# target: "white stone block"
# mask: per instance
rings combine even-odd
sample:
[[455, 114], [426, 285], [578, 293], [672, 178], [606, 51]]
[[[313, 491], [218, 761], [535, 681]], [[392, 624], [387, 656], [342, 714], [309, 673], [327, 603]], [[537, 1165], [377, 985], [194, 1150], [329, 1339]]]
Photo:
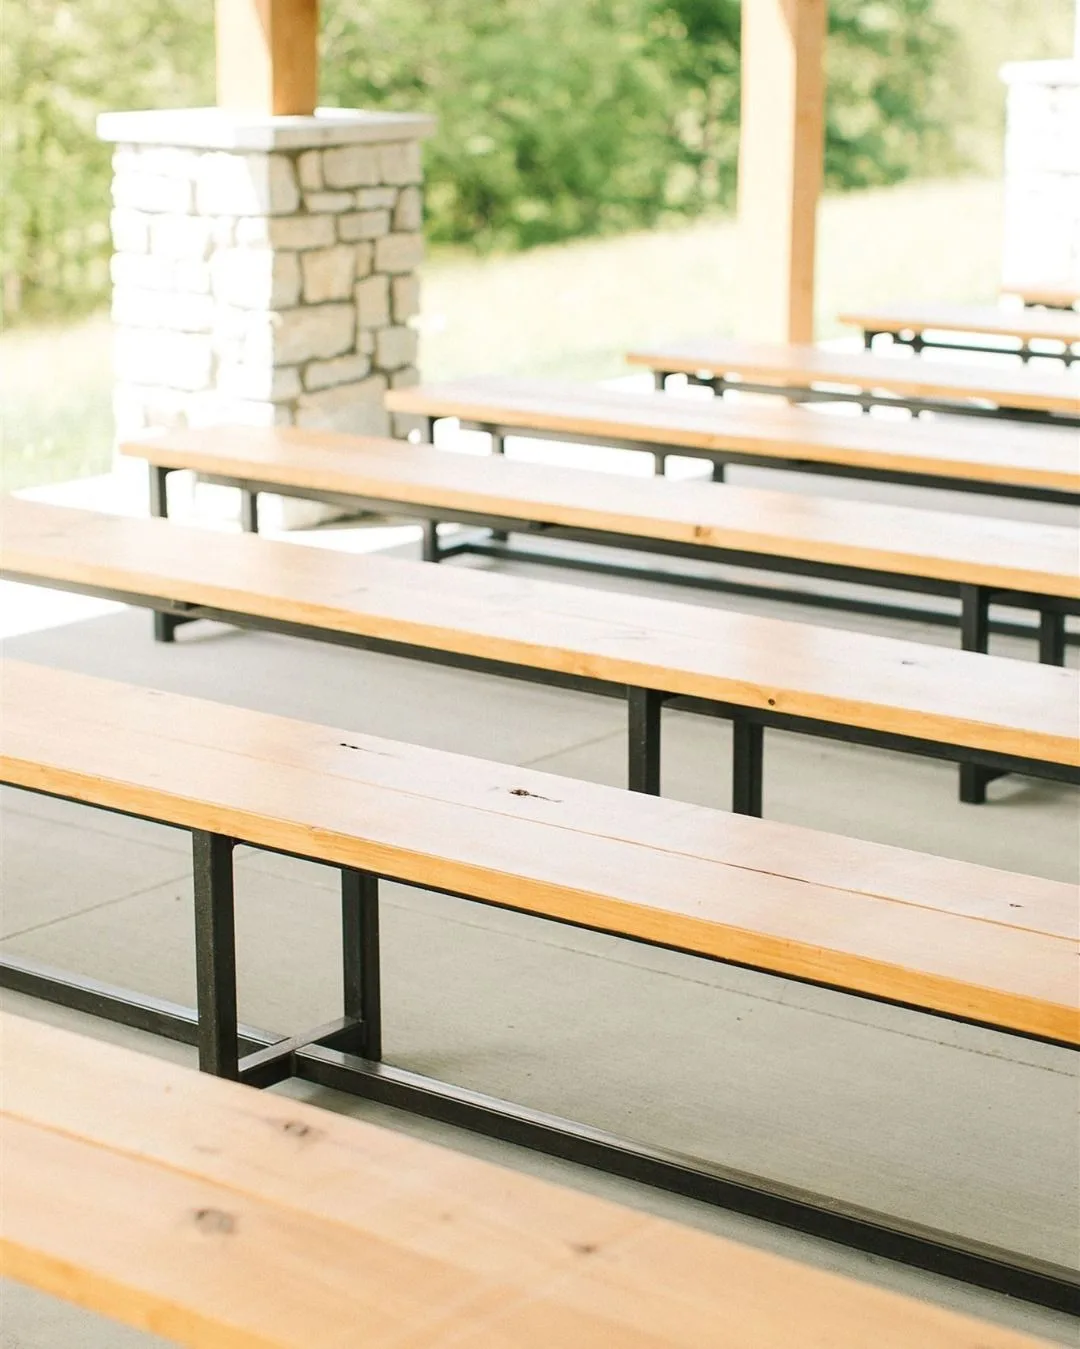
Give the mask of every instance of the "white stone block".
[[172, 272], [173, 286], [179, 290], [208, 294], [211, 289], [211, 277], [210, 264], [206, 262], [189, 262], [179, 261], [174, 264]]
[[245, 217], [238, 220], [236, 226], [236, 237], [239, 244], [292, 250], [296, 251], [329, 246], [336, 240], [334, 217], [326, 214], [270, 217]]
[[375, 348], [375, 333], [372, 329], [360, 328], [357, 333], [357, 350], [362, 354], [369, 356], [373, 355]]
[[218, 393], [195, 398], [188, 408], [187, 423], [194, 427], [227, 424], [257, 426], [261, 427], [291, 425], [293, 421], [292, 411], [289, 405], [266, 400], [248, 400], [228, 397]]
[[380, 184], [380, 164], [379, 155], [374, 147], [358, 145], [349, 145], [323, 150], [323, 174], [326, 185], [331, 188], [354, 188]]
[[146, 414], [146, 401], [139, 387], [118, 384], [114, 387], [112, 400], [113, 416], [116, 438], [123, 439], [144, 430], [148, 424]]
[[394, 212], [393, 221], [394, 230], [400, 232], [413, 232], [421, 230], [423, 217], [421, 192], [416, 186], [407, 186], [401, 190]]
[[344, 214], [339, 217], [338, 224], [339, 235], [341, 239], [352, 242], [363, 240], [373, 240], [388, 233], [390, 226], [390, 212], [384, 208], [354, 213]]
[[390, 322], [390, 289], [388, 276], [375, 274], [356, 284], [354, 295], [356, 310], [356, 320], [360, 328], [369, 329], [381, 328]]
[[331, 387], [344, 383], [354, 383], [362, 379], [370, 372], [371, 364], [367, 355], [351, 354], [326, 361], [314, 361], [309, 363], [304, 370], [304, 384], [306, 389], [314, 391]]
[[267, 249], [236, 248], [216, 251], [211, 263], [213, 295], [223, 303], [243, 309], [266, 309], [289, 308], [300, 302], [301, 278], [298, 254]]
[[415, 363], [418, 346], [417, 332], [407, 326], [394, 326], [378, 330], [376, 334], [375, 364], [383, 370], [396, 370]]
[[114, 323], [130, 327], [160, 328], [183, 332], [210, 332], [215, 322], [215, 303], [209, 295], [153, 290], [144, 290], [126, 287], [114, 287], [111, 312]]
[[380, 174], [378, 181], [387, 184], [401, 185], [419, 183], [422, 179], [422, 170], [420, 144], [414, 140], [383, 144], [378, 147]]
[[209, 335], [125, 327], [116, 330], [114, 342], [114, 364], [120, 383], [166, 386], [179, 390], [196, 391], [207, 387], [212, 379], [213, 353]]
[[304, 196], [304, 203], [307, 210], [312, 213], [339, 213], [351, 210], [354, 204], [354, 197], [351, 192], [306, 192]]
[[417, 233], [393, 233], [376, 241], [375, 250], [375, 268], [377, 272], [398, 273], [412, 271], [421, 264], [423, 257], [423, 237]]
[[343, 354], [353, 348], [355, 343], [355, 312], [352, 304], [329, 303], [308, 308], [291, 309], [271, 316], [272, 326], [270, 337], [274, 364], [290, 365], [303, 363], [313, 359], [326, 359]]
[[119, 252], [144, 253], [149, 249], [149, 223], [154, 217], [147, 213], [127, 208], [114, 208], [109, 216], [114, 249]]
[[389, 417], [382, 403], [388, 382], [383, 375], [373, 375], [360, 382], [340, 385], [317, 393], [306, 393], [297, 401], [296, 426], [370, 435], [387, 435], [389, 430]]
[[216, 224], [215, 219], [192, 215], [163, 214], [154, 217], [150, 229], [150, 249], [158, 257], [202, 262], [208, 258], [212, 247]]
[[350, 296], [355, 278], [355, 251], [351, 246], [342, 244], [329, 248], [305, 252], [301, 256], [304, 302], [310, 304], [346, 299]]
[[358, 208], [362, 210], [379, 209], [389, 209], [394, 207], [398, 196], [398, 189], [391, 186], [381, 186], [372, 188], [364, 188], [357, 191], [355, 195], [355, 201]]
[[396, 324], [403, 324], [420, 312], [419, 296], [419, 280], [415, 273], [398, 275], [393, 278], [391, 287], [393, 319]]
[[297, 162], [297, 169], [300, 186], [306, 191], [316, 191], [322, 189], [324, 185], [324, 179], [322, 168], [321, 154], [319, 150], [310, 150], [299, 155]]
[[241, 216], [291, 214], [297, 210], [300, 196], [292, 160], [281, 154], [236, 154], [225, 152], [212, 152], [201, 156], [196, 170], [195, 197], [198, 213], [205, 215], [234, 215]]
[[171, 212], [184, 213], [192, 210], [193, 196], [192, 182], [186, 178], [172, 178], [129, 171], [125, 169], [114, 176], [112, 184], [113, 204], [118, 207], [151, 212]]
[[158, 258], [149, 254], [118, 252], [110, 260], [110, 274], [114, 286], [154, 290], [169, 290], [175, 287], [175, 267], [169, 260]]
[[301, 375], [296, 367], [275, 367], [265, 364], [253, 365], [235, 361], [222, 361], [218, 366], [217, 387], [221, 394], [231, 398], [259, 401], [284, 402], [296, 398], [302, 391]]

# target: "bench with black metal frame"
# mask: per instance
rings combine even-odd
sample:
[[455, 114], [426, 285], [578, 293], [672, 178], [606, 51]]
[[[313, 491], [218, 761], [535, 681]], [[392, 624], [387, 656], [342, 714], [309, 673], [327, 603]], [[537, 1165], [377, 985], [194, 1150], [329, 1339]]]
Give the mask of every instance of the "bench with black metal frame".
[[[378, 889], [381, 878], [695, 955], [1072, 1049], [1080, 1046], [1080, 1018], [1072, 1001], [1075, 942], [1068, 935], [1071, 894], [1068, 886], [699, 809], [688, 833], [686, 806], [635, 798], [611, 789], [150, 690], [9, 662], [1, 686], [6, 721], [0, 780], [16, 787], [192, 832], [197, 1007], [188, 1009], [9, 955], [0, 956], [0, 984], [12, 990], [196, 1046], [203, 1071], [263, 1088], [296, 1077], [1050, 1307], [1080, 1313], [1080, 1278], [1075, 1270], [644, 1144], [387, 1064], [382, 1059]], [[342, 1017], [291, 1038], [238, 1024], [232, 853], [238, 843], [341, 868]]]

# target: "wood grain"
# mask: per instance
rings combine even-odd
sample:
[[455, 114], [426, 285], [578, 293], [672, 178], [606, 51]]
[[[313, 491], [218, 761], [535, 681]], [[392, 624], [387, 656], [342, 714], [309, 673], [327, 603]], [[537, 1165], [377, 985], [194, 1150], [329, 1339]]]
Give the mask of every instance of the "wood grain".
[[823, 384], [886, 392], [903, 397], [936, 399], [960, 403], [972, 401], [1008, 408], [1080, 415], [1080, 375], [1071, 370], [1038, 370], [877, 355], [868, 352], [836, 353], [817, 346], [753, 343], [730, 340], [702, 339], [635, 351], [627, 356], [629, 363], [663, 371], [736, 377], [752, 383], [774, 384], [780, 387], [807, 388]]
[[4, 576], [220, 608], [230, 612], [677, 694], [1030, 758], [1080, 767], [1080, 676], [1076, 671], [866, 634], [512, 576], [380, 557], [352, 555], [249, 535], [210, 534], [160, 520], [128, 519], [8, 497], [0, 505], [0, 571]]
[[0, 1122], [0, 1251], [3, 1273], [138, 1327], [193, 1345], [271, 1349], [386, 1349], [407, 1344], [416, 1349], [548, 1349], [555, 1344], [584, 1349], [699, 1349], [718, 1340], [752, 1349], [785, 1349], [794, 1341], [840, 1349], [1037, 1349], [1029, 1338], [491, 1165], [390, 1131], [7, 1015], [0, 1022], [5, 1088]]
[[1080, 342], [1080, 312], [994, 306], [919, 302], [910, 304], [901, 303], [879, 308], [849, 310], [838, 316], [840, 322], [873, 332], [888, 332], [937, 330], [947, 332], [966, 332], [1014, 338], [1019, 341], [1048, 340], [1068, 344]]
[[548, 430], [603, 444], [606, 438], [631, 439], [651, 447], [737, 451], [784, 462], [797, 460], [1017, 486], [1032, 486], [1080, 494], [1080, 430], [958, 419], [950, 422], [896, 421], [874, 416], [840, 416], [804, 408], [773, 408], [609, 389], [569, 381], [479, 377], [449, 383], [388, 391], [385, 404], [392, 410], [426, 416], [453, 417], [521, 429]]
[[489, 456], [455, 455], [398, 441], [286, 428], [213, 427], [135, 437], [121, 446], [123, 452], [161, 466], [357, 497], [397, 505], [419, 504], [444, 508], [450, 520], [455, 510], [501, 515], [541, 523], [888, 572], [1032, 593], [1080, 598], [1080, 532], [1070, 528], [737, 487], [668, 479], [641, 479]]
[[1072, 1042], [1080, 1041], [1075, 964], [1078, 950], [1075, 893], [1069, 887], [775, 826], [744, 825], [718, 813], [388, 742], [356, 734], [6, 661], [0, 667], [0, 778], [9, 783], [297, 854], [689, 951]]

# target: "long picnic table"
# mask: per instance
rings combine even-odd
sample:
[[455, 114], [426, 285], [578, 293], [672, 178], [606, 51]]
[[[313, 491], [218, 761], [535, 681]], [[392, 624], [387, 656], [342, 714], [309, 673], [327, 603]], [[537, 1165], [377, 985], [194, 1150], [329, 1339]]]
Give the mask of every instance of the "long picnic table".
[[483, 376], [389, 391], [385, 402], [390, 409], [423, 418], [430, 441], [437, 419], [451, 417], [490, 434], [497, 453], [507, 434], [609, 446], [649, 454], [661, 475], [670, 456], [696, 457], [710, 462], [718, 479], [729, 463], [1021, 498], [1080, 504], [1080, 430], [955, 418], [946, 423], [829, 414], [800, 407], [766, 408], [721, 400], [688, 399], [652, 392], [617, 390], [566, 380]]
[[672, 374], [681, 373], [721, 394], [729, 390], [775, 394], [801, 399], [856, 402], [866, 407], [879, 403], [907, 408], [1080, 426], [1080, 376], [1071, 370], [1051, 371], [881, 356], [868, 352], [834, 352], [819, 346], [758, 343], [729, 339], [697, 339], [638, 349], [626, 356], [630, 364], [650, 369], [660, 390]]
[[[558, 553], [513, 549], [504, 541], [508, 532], [785, 571], [959, 598], [961, 614], [824, 593], [632, 567], [633, 574], [833, 607], [960, 623], [965, 649], [987, 649], [990, 600], [1037, 609], [1040, 659], [1058, 665], [1065, 659], [1065, 613], [1080, 613], [1080, 532], [1070, 528], [663, 478], [656, 481], [506, 459], [506, 455], [453, 455], [405, 442], [293, 428], [256, 428], [224, 426], [143, 434], [121, 443], [121, 451], [151, 464], [155, 513], [167, 509], [167, 476], [175, 471], [193, 471], [205, 480], [237, 487], [249, 498], [242, 516], [248, 528], [258, 529], [258, 494], [275, 491], [345, 507], [403, 514], [425, 521], [425, 560], [436, 561], [463, 553], [488, 553], [625, 574], [627, 567]], [[439, 519], [480, 525], [485, 531], [448, 544], [437, 535]], [[428, 408], [437, 406], [437, 396], [413, 393]]]
[[245, 534], [217, 534], [152, 519], [129, 519], [6, 497], [0, 504], [0, 575], [8, 579], [109, 597], [151, 609], [170, 624], [205, 619], [489, 669], [495, 672], [617, 693], [628, 701], [628, 783], [636, 790], [659, 793], [661, 712], [666, 702], [730, 719], [734, 725], [733, 809], [761, 814], [764, 729], [768, 726], [943, 758], [961, 763], [964, 800], [979, 800], [983, 788], [966, 777], [1013, 770], [1080, 784], [1080, 675], [1075, 670], [687, 604], [370, 555], [362, 557]]
[[[971, 351], [983, 353], [1016, 353], [1026, 362], [1033, 356], [1060, 359], [1067, 367], [1080, 356], [1080, 312], [1073, 310], [1057, 311], [987, 305], [971, 305], [928, 302], [913, 302], [847, 310], [839, 316], [840, 321], [861, 330], [865, 346], [869, 349], [878, 335], [888, 335], [894, 343], [910, 347], [916, 353], [928, 348], [949, 351]], [[985, 339], [990, 337], [1004, 339], [1014, 345], [1007, 347], [987, 345]], [[1032, 342], [1054, 344], [1050, 351], [1043, 345], [1033, 349]], [[926, 334], [948, 333], [947, 341]]]

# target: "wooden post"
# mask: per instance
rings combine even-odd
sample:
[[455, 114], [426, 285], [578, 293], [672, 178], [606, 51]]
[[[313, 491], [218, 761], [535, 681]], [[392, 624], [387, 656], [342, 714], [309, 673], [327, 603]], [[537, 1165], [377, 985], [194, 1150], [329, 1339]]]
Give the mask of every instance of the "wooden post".
[[769, 341], [806, 342], [813, 341], [815, 235], [817, 205], [823, 174], [824, 136], [824, 50], [828, 0], [742, 0], [742, 77], [738, 207], [740, 295], [739, 299], [740, 337]]
[[220, 107], [237, 112], [273, 115], [311, 115], [316, 107], [318, 76], [317, 52], [318, 0], [216, 0], [216, 39], [217, 99]]

